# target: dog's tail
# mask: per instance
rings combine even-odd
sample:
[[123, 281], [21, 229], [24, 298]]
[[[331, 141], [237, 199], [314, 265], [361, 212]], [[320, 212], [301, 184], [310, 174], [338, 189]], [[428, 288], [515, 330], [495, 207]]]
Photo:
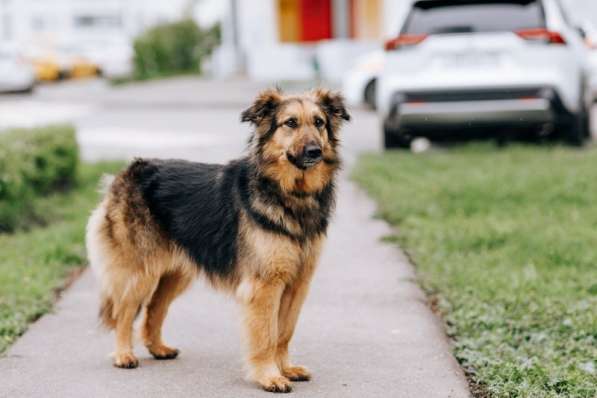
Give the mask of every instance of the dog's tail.
[[101, 323], [106, 329], [111, 330], [115, 329], [116, 325], [116, 320], [114, 314], [114, 302], [112, 298], [106, 295], [102, 295], [101, 300], [99, 314], [99, 318]]
[[[107, 284], [106, 265], [107, 260], [104, 253], [102, 235], [105, 234], [105, 227], [107, 211], [107, 202], [106, 198], [92, 213], [89, 219], [86, 230], [86, 246], [89, 263], [92, 270], [98, 279], [100, 286], [100, 300], [99, 321], [108, 329], [114, 329], [116, 322], [115, 310], [116, 308], [113, 296]], [[107, 183], [107, 190], [112, 182], [106, 182], [106, 176], [102, 180], [102, 184]]]
[[115, 179], [115, 176], [110, 174], [103, 174], [101, 178], [98, 187], [99, 194], [100, 193], [104, 195], [109, 191]]

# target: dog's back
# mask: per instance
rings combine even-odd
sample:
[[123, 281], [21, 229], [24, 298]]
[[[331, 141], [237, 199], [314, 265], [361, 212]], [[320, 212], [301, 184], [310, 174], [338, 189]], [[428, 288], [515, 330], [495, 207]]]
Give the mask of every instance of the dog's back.
[[190, 162], [179, 160], [157, 160], [145, 161], [139, 160], [131, 166], [132, 179], [142, 194], [145, 203], [153, 218], [170, 239], [187, 251], [190, 256], [206, 273], [224, 276], [231, 272], [235, 260], [239, 219], [239, 207], [235, 196], [237, 180], [241, 169], [246, 166], [243, 159], [224, 166]]

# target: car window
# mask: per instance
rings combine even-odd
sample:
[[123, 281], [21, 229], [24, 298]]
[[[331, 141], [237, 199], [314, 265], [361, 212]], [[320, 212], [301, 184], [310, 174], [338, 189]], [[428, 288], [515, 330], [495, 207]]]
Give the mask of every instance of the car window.
[[539, 1], [520, 0], [515, 1], [481, 0], [454, 0], [450, 1], [442, 0], [426, 0], [415, 3], [407, 20], [402, 33], [409, 34], [430, 34], [455, 33], [514, 31], [524, 29], [545, 27], [545, 20], [543, 8]]

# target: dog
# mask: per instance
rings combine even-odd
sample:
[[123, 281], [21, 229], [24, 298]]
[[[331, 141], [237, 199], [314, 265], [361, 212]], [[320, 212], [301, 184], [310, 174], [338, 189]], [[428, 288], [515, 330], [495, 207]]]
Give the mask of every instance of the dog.
[[175, 359], [180, 352], [162, 341], [161, 329], [170, 303], [188, 288], [198, 276], [202, 276], [216, 289], [231, 293], [242, 306], [244, 331], [246, 335], [248, 378], [269, 392], [291, 392], [293, 381], [308, 381], [312, 377], [306, 367], [293, 365], [289, 360], [288, 348], [320, 254], [335, 201], [335, 178], [341, 164], [338, 150], [342, 123], [351, 120], [340, 94], [321, 88], [298, 96], [288, 96], [274, 88], [259, 94], [252, 105], [241, 114], [241, 121], [253, 125], [246, 156], [224, 165], [197, 163], [179, 160], [136, 159], [123, 171], [106, 184], [104, 197], [89, 219], [85, 238], [89, 261], [101, 281], [100, 322], [116, 334], [115, 367], [134, 368], [139, 364], [132, 347], [133, 322], [142, 311], [141, 339], [155, 359]]

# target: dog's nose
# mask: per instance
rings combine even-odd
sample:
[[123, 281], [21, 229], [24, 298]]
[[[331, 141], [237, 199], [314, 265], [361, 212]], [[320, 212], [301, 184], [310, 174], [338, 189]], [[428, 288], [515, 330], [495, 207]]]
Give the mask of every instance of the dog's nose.
[[304, 151], [305, 157], [311, 160], [319, 160], [322, 155], [322, 151], [321, 149], [318, 145], [310, 144], [306, 146]]

